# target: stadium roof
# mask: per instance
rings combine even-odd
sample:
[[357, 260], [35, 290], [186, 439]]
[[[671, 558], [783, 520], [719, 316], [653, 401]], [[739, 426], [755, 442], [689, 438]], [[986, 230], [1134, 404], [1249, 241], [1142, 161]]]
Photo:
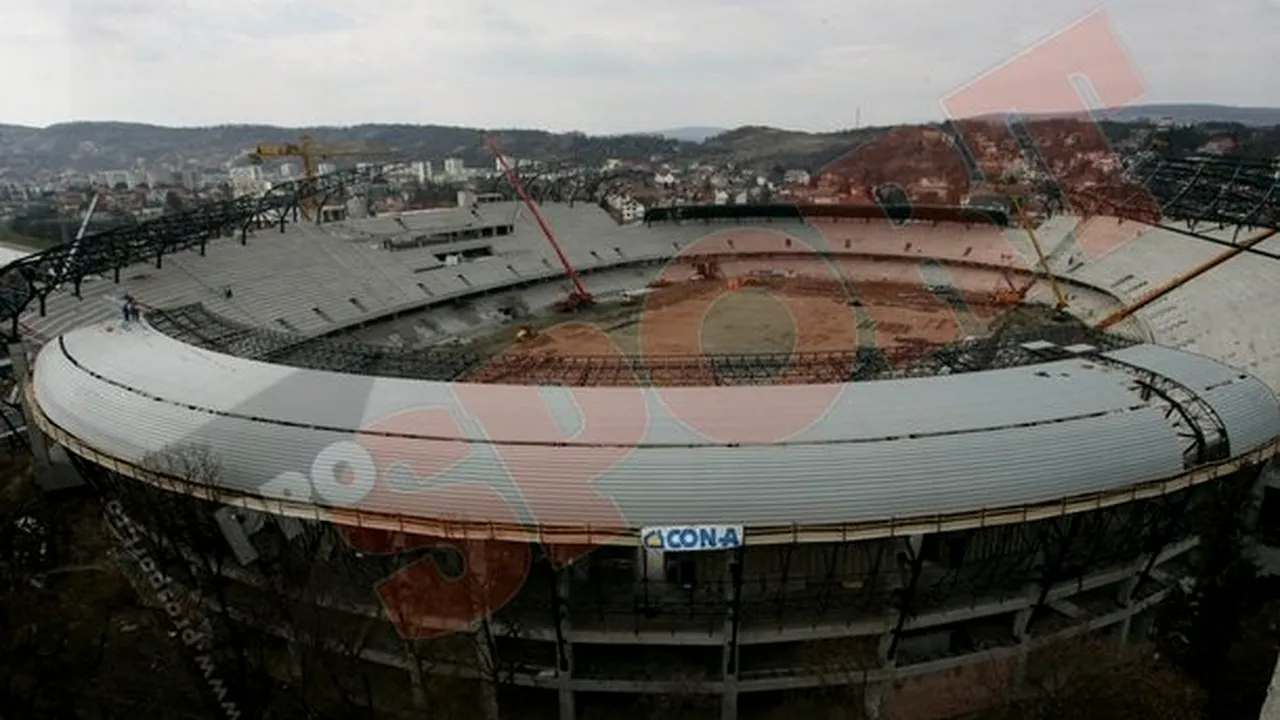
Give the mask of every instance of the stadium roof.
[[[137, 465], [154, 453], [186, 444], [207, 445], [222, 466], [218, 483], [233, 491], [374, 514], [474, 523], [511, 522], [500, 495], [521, 524], [576, 526], [707, 524], [774, 526], [864, 522], [1036, 504], [1176, 476], [1186, 469], [1183, 442], [1160, 407], [1148, 403], [1124, 368], [1083, 358], [953, 376], [818, 386], [667, 388], [569, 388], [458, 384], [361, 376], [276, 366], [193, 347], [143, 326], [111, 324], [78, 329], [45, 346], [37, 361], [34, 396], [46, 419], [97, 452]], [[1173, 350], [1138, 346], [1118, 353], [1126, 363], [1177, 377], [1200, 392], [1229, 430], [1235, 456], [1280, 436], [1280, 408], [1267, 387], [1217, 362]]]

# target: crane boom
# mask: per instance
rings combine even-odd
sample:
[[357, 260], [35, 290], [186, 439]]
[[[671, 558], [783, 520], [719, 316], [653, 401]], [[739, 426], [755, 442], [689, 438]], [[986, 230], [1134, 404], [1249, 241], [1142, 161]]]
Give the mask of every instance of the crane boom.
[[[381, 146], [339, 145], [326, 144], [317, 142], [309, 135], [302, 135], [297, 143], [285, 143], [269, 142], [259, 143], [249, 154], [250, 161], [255, 164], [260, 164], [267, 157], [277, 158], [291, 157], [300, 159], [303, 167], [303, 177], [308, 180], [312, 180], [318, 175], [319, 161], [329, 157], [390, 154], [390, 150]], [[300, 204], [303, 215], [309, 217], [317, 210], [315, 198], [309, 196]]]
[[593, 303], [593, 298], [582, 282], [538, 207], [508, 164], [496, 141], [492, 136], [487, 136], [485, 142], [486, 148], [494, 157], [512, 187], [533, 216], [543, 235], [553, 249], [559, 261], [563, 267], [573, 286], [573, 291], [568, 300], [568, 307]]
[[[1062, 311], [1068, 307], [1069, 303], [1049, 265], [1047, 257], [1036, 235], [1030, 225], [1025, 220], [1020, 223], [1024, 232], [1027, 236], [1036, 254], [1039, 266], [1044, 275], [1048, 279], [1055, 303], [1055, 310]], [[1034, 284], [1034, 280], [1021, 290], [1021, 295], [1025, 296]]]
[[1232, 259], [1241, 255], [1267, 239], [1275, 236], [1278, 232], [1276, 228], [1269, 228], [1246, 240], [1234, 247], [1183, 273], [1139, 298], [1134, 302], [1119, 309], [1102, 319], [1094, 326], [1098, 329], [1105, 330], [1126, 319], [1148, 305], [1189, 282]]
[[69, 276], [74, 265], [76, 256], [80, 248], [80, 244], [86, 233], [102, 195], [99, 193], [95, 193], [92, 198], [73, 241], [71, 248], [63, 264], [62, 271], [63, 278]]

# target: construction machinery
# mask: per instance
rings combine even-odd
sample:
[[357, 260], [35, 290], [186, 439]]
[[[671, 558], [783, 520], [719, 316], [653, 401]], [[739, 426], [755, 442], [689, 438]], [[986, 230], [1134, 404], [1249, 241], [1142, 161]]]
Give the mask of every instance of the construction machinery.
[[1268, 228], [1203, 263], [1184, 272], [1145, 294], [1132, 303], [1118, 309], [1096, 323], [1095, 327], [1100, 330], [1105, 330], [1130, 317], [1148, 305], [1189, 282], [1253, 248], [1257, 245], [1277, 234], [1277, 228]]
[[1019, 288], [1010, 277], [1007, 271], [1002, 271], [1001, 275], [1009, 289], [999, 289], [992, 291], [989, 301], [991, 305], [998, 306], [1013, 305], [1021, 303], [1030, 287], [1030, 285]]
[[571, 312], [594, 304], [594, 298], [586, 288], [538, 207], [508, 163], [495, 138], [490, 135], [485, 138], [485, 147], [494, 157], [509, 183], [534, 218], [541, 232], [554, 251], [572, 286], [569, 295], [556, 306], [559, 311]]
[[718, 261], [714, 257], [704, 260], [698, 260], [694, 262], [694, 267], [695, 279], [712, 280], [718, 280], [722, 278], [722, 272]]
[[[1008, 197], [1012, 209], [1011, 218], [1026, 235], [1036, 255], [1040, 275], [1048, 281], [1053, 296], [1055, 313], [1064, 313], [1068, 308], [1069, 304], [1060, 284], [1049, 265], [1048, 260], [1030, 222], [1025, 213], [1022, 190], [1008, 185], [998, 187]], [[1022, 287], [1014, 290], [1015, 296], [1004, 296], [1011, 302], [1021, 303], [1040, 278], [1034, 277]]]
[[[251, 163], [260, 165], [268, 158], [297, 158], [301, 161], [303, 177], [308, 180], [312, 180], [318, 175], [320, 161], [337, 157], [387, 155], [391, 152], [388, 148], [370, 145], [342, 145], [321, 143], [308, 135], [302, 135], [296, 143], [275, 143], [269, 142], [259, 143], [248, 156]], [[303, 216], [310, 218], [314, 215], [316, 199], [308, 196], [302, 204]]]

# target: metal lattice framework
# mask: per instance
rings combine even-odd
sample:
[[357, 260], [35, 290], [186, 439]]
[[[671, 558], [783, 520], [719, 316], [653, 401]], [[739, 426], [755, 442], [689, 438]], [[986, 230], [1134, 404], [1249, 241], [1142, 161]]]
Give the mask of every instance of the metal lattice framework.
[[[1275, 228], [1280, 220], [1280, 169], [1276, 164], [1244, 158], [1212, 157], [1173, 158], [1150, 154], [1135, 157], [1125, 173], [1133, 184], [1124, 189], [1102, 188], [1078, 193], [1096, 212], [1134, 220], [1227, 247], [1240, 247], [1236, 243], [1207, 235], [1201, 229], [1235, 228], [1238, 236], [1241, 230]], [[1280, 260], [1280, 255], [1253, 248], [1242, 248], [1247, 252]], [[1171, 221], [1185, 222], [1186, 226], [1170, 225]]]
[[1275, 227], [1277, 222], [1277, 206], [1280, 202], [1277, 186], [1280, 182], [1280, 172], [1274, 164], [1238, 158], [1190, 158], [1184, 159], [1149, 157], [1129, 169], [1133, 177], [1158, 200], [1162, 216], [1196, 223], [1250, 227]]
[[[22, 332], [21, 317], [34, 302], [43, 315], [47, 298], [56, 290], [67, 287], [78, 296], [82, 282], [90, 276], [108, 276], [118, 283], [121, 270], [140, 261], [153, 261], [160, 267], [166, 254], [194, 248], [203, 253], [209, 241], [238, 234], [243, 244], [249, 231], [297, 221], [302, 201], [317, 197], [322, 204], [342, 194], [350, 184], [372, 181], [380, 170], [339, 172], [277, 186], [263, 195], [212, 203], [129, 226], [115, 228], [20, 259], [0, 269], [0, 320], [7, 321], [9, 341], [17, 340]], [[1272, 165], [1240, 159], [1182, 159], [1144, 156], [1129, 169], [1136, 184], [1123, 191], [1100, 189], [1089, 196], [1094, 209], [1137, 220], [1234, 248], [1240, 245], [1196, 232], [1196, 224], [1243, 227], [1275, 227], [1280, 214], [1280, 176]], [[882, 218], [889, 209], [876, 207], [760, 205], [701, 208], [656, 208], [646, 218], [647, 223], [726, 220], [797, 219], [818, 216], [855, 219]], [[990, 211], [920, 206], [909, 209], [913, 219], [928, 221], [1000, 222]], [[382, 355], [366, 360], [370, 368], [389, 362]], [[1166, 220], [1186, 221], [1192, 228], [1159, 225]], [[1280, 260], [1279, 256], [1251, 247], [1246, 251]], [[859, 367], [867, 361], [853, 359], [844, 366]], [[403, 374], [417, 376], [417, 370], [403, 370]], [[830, 367], [829, 358], [815, 363]], [[761, 363], [750, 361], [752, 369]]]
[[22, 258], [0, 269], [0, 320], [7, 321], [9, 339], [15, 342], [20, 336], [22, 315], [34, 302], [43, 316], [47, 299], [56, 289], [69, 288], [78, 298], [82, 282], [90, 276], [108, 276], [118, 283], [122, 269], [141, 261], [154, 261], [159, 268], [165, 255], [194, 248], [203, 255], [208, 241], [238, 233], [242, 243], [246, 242], [248, 230], [278, 225], [283, 232], [286, 222], [296, 222], [302, 202], [309, 198], [318, 198], [321, 204], [339, 195], [352, 183], [368, 181], [377, 171], [345, 171], [276, 186], [261, 196], [248, 196], [202, 205], [186, 211], [171, 213], [133, 225], [111, 229]]
[[682, 386], [833, 383], [892, 377], [923, 377], [1043, 363], [1047, 356], [1037, 348], [1049, 342], [1055, 346], [1088, 345], [1104, 352], [1132, 345], [1131, 341], [1096, 331], [1081, 324], [1068, 323], [936, 346], [903, 346], [888, 350], [865, 347], [844, 352], [679, 355], [656, 357], [622, 356], [504, 355], [485, 358], [466, 346], [413, 348], [372, 345], [339, 337], [308, 337], [242, 324], [195, 304], [174, 309], [149, 311], [147, 319], [157, 330], [189, 344], [242, 357], [301, 368], [436, 381], [462, 380], [499, 384], [534, 384], [576, 386]]
[[1158, 400], [1163, 407], [1166, 419], [1171, 421], [1177, 435], [1187, 443], [1183, 453], [1186, 467], [1191, 468], [1210, 462], [1222, 460], [1230, 457], [1231, 453], [1226, 426], [1214, 408], [1191, 388], [1144, 368], [1103, 356], [1098, 356], [1093, 360], [1109, 365], [1121, 367], [1134, 378], [1144, 401]]

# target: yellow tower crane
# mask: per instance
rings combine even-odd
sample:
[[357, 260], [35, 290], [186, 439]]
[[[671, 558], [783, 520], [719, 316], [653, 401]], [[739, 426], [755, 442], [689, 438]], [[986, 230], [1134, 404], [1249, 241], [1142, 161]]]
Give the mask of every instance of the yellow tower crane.
[[[320, 143], [308, 135], [302, 135], [296, 143], [280, 143], [266, 142], [258, 144], [249, 155], [250, 163], [261, 164], [267, 158], [280, 158], [289, 157], [301, 159], [303, 177], [310, 180], [317, 176], [320, 162], [335, 157], [387, 155], [391, 152], [388, 148], [368, 145], [343, 145]], [[309, 197], [304, 202], [302, 209], [304, 216], [311, 218], [316, 199]]]

